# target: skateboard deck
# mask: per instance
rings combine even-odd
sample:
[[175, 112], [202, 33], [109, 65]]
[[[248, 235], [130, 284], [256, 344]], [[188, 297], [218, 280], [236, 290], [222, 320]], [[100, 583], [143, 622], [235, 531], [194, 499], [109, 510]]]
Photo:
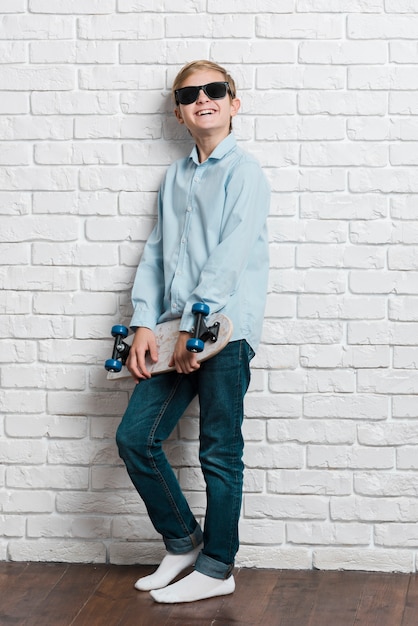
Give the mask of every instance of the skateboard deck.
[[[154, 331], [156, 339], [158, 351], [158, 361], [154, 364], [147, 355], [146, 360], [147, 367], [152, 375], [174, 371], [174, 367], [168, 365], [175, 348], [178, 336], [180, 324], [180, 318], [157, 324]], [[199, 363], [211, 358], [220, 352], [230, 340], [232, 334], [233, 328], [231, 320], [226, 316], [222, 314], [213, 314], [210, 318], [210, 325], [207, 330], [216, 332], [209, 332], [209, 338], [203, 338], [203, 351], [196, 351], [197, 360]], [[129, 378], [131, 374], [125, 365], [122, 365], [121, 371], [108, 371], [107, 379], [111, 380], [119, 380], [125, 378]], [[126, 354], [132, 342], [134, 335], [132, 333], [123, 343]]]

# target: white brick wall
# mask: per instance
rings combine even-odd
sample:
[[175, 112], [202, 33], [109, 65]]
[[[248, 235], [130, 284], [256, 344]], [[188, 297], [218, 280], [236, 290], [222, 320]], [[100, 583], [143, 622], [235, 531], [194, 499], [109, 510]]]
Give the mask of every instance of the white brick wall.
[[[154, 221], [156, 193], [167, 164], [190, 149], [188, 137], [173, 118], [168, 93], [177, 69], [192, 59], [209, 57], [228, 67], [237, 78], [243, 109], [234, 123], [239, 142], [261, 160], [273, 190], [270, 224], [271, 273], [263, 342], [254, 363], [252, 386], [246, 402], [246, 472], [239, 565], [264, 567], [416, 571], [417, 562], [418, 478], [418, 3], [412, 0], [103, 0], [0, 0], [0, 404], [0, 559], [130, 563], [156, 563], [163, 549], [118, 457], [113, 437], [132, 385], [109, 383], [102, 365], [111, 348], [110, 326], [130, 319], [130, 289], [142, 247]], [[191, 407], [166, 447], [196, 513], [204, 515], [204, 485], [198, 468], [196, 406]]]

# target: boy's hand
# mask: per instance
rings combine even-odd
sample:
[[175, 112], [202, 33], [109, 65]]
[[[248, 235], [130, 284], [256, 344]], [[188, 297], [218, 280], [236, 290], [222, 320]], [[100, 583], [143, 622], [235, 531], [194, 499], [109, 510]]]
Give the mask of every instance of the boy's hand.
[[152, 377], [146, 366], [145, 359], [147, 352], [153, 362], [157, 362], [158, 358], [158, 352], [154, 333], [151, 329], [144, 327], [140, 327], [136, 330], [130, 350], [128, 358], [126, 362], [126, 366], [137, 383], [141, 380]]
[[175, 366], [176, 372], [184, 374], [189, 374], [200, 368], [200, 364], [198, 363], [196, 354], [187, 350], [186, 346], [187, 340], [190, 338], [190, 334], [186, 332], [180, 332], [175, 348], [174, 352], [169, 362], [169, 366]]

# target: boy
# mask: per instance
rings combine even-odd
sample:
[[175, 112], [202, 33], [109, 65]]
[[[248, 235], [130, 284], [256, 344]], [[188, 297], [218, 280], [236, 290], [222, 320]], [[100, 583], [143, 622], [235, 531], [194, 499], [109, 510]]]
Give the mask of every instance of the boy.
[[[232, 573], [238, 546], [238, 526], [242, 497], [243, 467], [243, 440], [241, 430], [243, 418], [243, 400], [250, 381], [249, 363], [259, 342], [267, 288], [268, 252], [266, 221], [269, 208], [269, 188], [258, 162], [238, 148], [232, 131], [232, 119], [240, 108], [233, 79], [222, 67], [209, 61], [195, 61], [185, 66], [176, 77], [173, 87], [176, 120], [187, 128], [195, 143], [190, 156], [175, 162], [168, 170], [159, 194], [157, 223], [147, 242], [131, 293], [134, 309], [131, 327], [136, 331], [127, 365], [137, 384], [117, 433], [119, 453], [156, 529], [163, 537], [167, 553], [156, 572], [135, 582], [136, 589], [150, 591], [154, 600], [163, 603], [188, 602], [232, 593], [236, 587]], [[170, 434], [191, 401], [197, 394], [200, 406], [200, 440], [199, 457], [206, 485], [207, 507], [203, 531], [193, 515], [162, 449], [162, 443]], [[221, 311], [233, 321], [234, 331], [230, 343], [217, 355], [199, 366], [195, 354], [187, 351], [185, 345], [193, 325], [192, 304], [201, 301], [207, 303], [212, 313]], [[145, 364], [146, 352], [155, 362], [158, 357], [153, 330], [157, 324], [174, 317], [181, 317], [180, 333], [171, 361], [176, 371], [151, 378]], [[194, 572], [173, 584], [168, 584], [186, 568], [194, 564]]]

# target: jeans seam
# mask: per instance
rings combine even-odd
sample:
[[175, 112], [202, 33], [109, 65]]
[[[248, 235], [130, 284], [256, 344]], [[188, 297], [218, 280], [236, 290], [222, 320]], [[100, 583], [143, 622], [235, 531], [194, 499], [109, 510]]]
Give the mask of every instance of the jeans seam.
[[[243, 402], [243, 393], [242, 380], [243, 374], [242, 369], [244, 340], [241, 340], [239, 346], [239, 355], [238, 359], [239, 365], [237, 369], [237, 378], [235, 386], [234, 409], [234, 414], [238, 415], [239, 404]], [[235, 530], [231, 526], [230, 531], [228, 550], [231, 562], [231, 554], [236, 551], [233, 548], [234, 534]], [[234, 429], [234, 449], [236, 449], [237, 441], [242, 429], [242, 424], [238, 425], [235, 420]], [[235, 492], [234, 497], [235, 501], [233, 504], [236, 515], [238, 518], [238, 500], [241, 507], [242, 495]], [[234, 468], [234, 480], [237, 481], [241, 473], [240, 469], [236, 465]], [[231, 569], [233, 562], [228, 563]]]
[[152, 446], [155, 439], [155, 433], [163, 417], [181, 382], [183, 376], [179, 376], [166, 399], [161, 407], [161, 409], [154, 422], [153, 426], [150, 431], [147, 443], [147, 455], [149, 460], [149, 464], [164, 490], [170, 503], [172, 509], [177, 519], [185, 531], [185, 535], [189, 536], [190, 534], [188, 529], [173, 498], [170, 490], [162, 474], [159, 470], [152, 453]]

